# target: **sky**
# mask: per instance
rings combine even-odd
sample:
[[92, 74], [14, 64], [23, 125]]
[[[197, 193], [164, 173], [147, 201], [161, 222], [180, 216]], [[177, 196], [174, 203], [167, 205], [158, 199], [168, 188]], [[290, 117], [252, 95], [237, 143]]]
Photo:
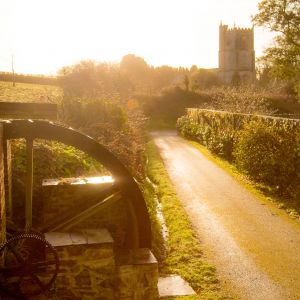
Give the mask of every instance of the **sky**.
[[[143, 57], [149, 65], [157, 66], [164, 65], [190, 67], [194, 65], [205, 68], [213, 68], [218, 67], [218, 57], [219, 25], [221, 21], [230, 26], [251, 27], [251, 15], [256, 13], [258, 0], [25, 0], [0, 0], [0, 71], [11, 71], [13, 57], [15, 72], [31, 74], [47, 74], [54, 75], [61, 67], [74, 64], [84, 59], [90, 59], [103, 62], [120, 62], [123, 56], [127, 54], [133, 54]], [[271, 45], [273, 34], [260, 28], [255, 28], [255, 45], [256, 57], [260, 56], [265, 48]]]

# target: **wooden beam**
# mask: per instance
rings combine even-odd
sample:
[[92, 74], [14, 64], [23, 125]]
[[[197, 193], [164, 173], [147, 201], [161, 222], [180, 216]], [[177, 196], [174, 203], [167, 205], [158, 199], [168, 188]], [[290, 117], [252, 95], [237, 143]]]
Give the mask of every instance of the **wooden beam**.
[[4, 149], [5, 143], [3, 137], [3, 124], [0, 123], [0, 219], [1, 217], [0, 224], [0, 231], [1, 229], [0, 236], [0, 243], [2, 243], [6, 241], [6, 212], [5, 197], [5, 193], [4, 172]]
[[57, 105], [50, 103], [29, 103], [7, 102], [0, 102], [0, 118], [7, 119], [13, 118], [16, 119], [32, 118], [33, 119], [42, 119], [57, 120]]
[[30, 230], [32, 226], [32, 204], [33, 184], [33, 139], [27, 139], [26, 142], [26, 150], [27, 164], [26, 169], [27, 167], [26, 182], [26, 196], [25, 215], [25, 227], [26, 231]]
[[122, 197], [120, 192], [117, 192], [107, 197], [103, 200], [93, 205], [82, 211], [78, 214], [69, 218], [63, 222], [62, 222], [47, 229], [48, 232], [53, 231], [62, 230], [67, 230], [71, 228], [81, 222], [89, 218], [93, 215], [106, 208], [110, 206], [114, 203], [121, 199], [121, 197]]
[[9, 140], [4, 140], [3, 143], [4, 173], [5, 194], [6, 202], [6, 214], [8, 219], [12, 219], [13, 213], [12, 192], [12, 166], [11, 161], [12, 163], [11, 152], [11, 141]]

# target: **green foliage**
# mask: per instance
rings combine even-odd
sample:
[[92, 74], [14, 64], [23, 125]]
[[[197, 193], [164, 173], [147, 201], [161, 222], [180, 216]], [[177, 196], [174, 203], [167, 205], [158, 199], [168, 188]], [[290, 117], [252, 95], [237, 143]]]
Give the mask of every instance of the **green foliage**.
[[179, 87], [175, 88], [165, 89], [160, 95], [156, 96], [149, 96], [141, 95], [137, 96], [137, 100], [138, 99], [145, 113], [150, 119], [150, 123], [156, 123], [173, 124], [175, 125], [177, 118], [184, 114], [186, 107], [197, 107], [201, 106], [205, 103], [210, 101], [210, 98], [206, 94], [202, 93], [198, 93], [186, 90]]
[[128, 77], [134, 88], [135, 89], [142, 91], [146, 91], [148, 87], [151, 75], [150, 73], [151, 71], [150, 67], [148, 65], [142, 57], [139, 57], [132, 54], [127, 54], [129, 55], [124, 56], [121, 61], [120, 64], [120, 69], [123, 75], [124, 74]]
[[266, 27], [280, 34], [275, 39], [274, 46], [266, 49], [264, 56], [259, 59], [264, 64], [272, 78], [280, 79], [282, 84], [293, 87], [292, 91], [298, 95], [298, 100], [300, 97], [298, 87], [300, 83], [300, 7], [300, 2], [297, 0], [264, 0], [259, 3], [258, 7], [259, 11], [253, 18], [254, 24]]
[[189, 91], [190, 81], [189, 77], [186, 75], [185, 74], [184, 79], [183, 83], [184, 81], [185, 90], [188, 92]]
[[221, 110], [228, 111], [236, 113], [268, 114], [269, 115], [275, 113], [270, 107], [270, 102], [268, 96], [264, 90], [259, 90], [255, 88], [247, 86], [238, 86], [234, 87], [232, 86], [230, 87], [217, 87], [206, 92], [211, 99], [208, 108], [216, 110]]
[[237, 137], [237, 132], [243, 124], [244, 116], [239, 114], [232, 114], [224, 112], [209, 110], [189, 109], [186, 115], [178, 119], [177, 123], [177, 127], [180, 133], [184, 136], [198, 141], [214, 153], [215, 153], [229, 160], [233, 159], [232, 158], [233, 147]]
[[294, 197], [298, 196], [294, 193], [299, 193], [300, 179], [300, 125], [296, 128], [291, 127], [286, 121], [280, 124], [273, 122], [267, 123], [260, 120], [256, 120], [246, 124], [244, 128], [239, 134], [237, 142], [235, 146], [234, 155], [237, 165], [254, 179], [276, 188], [281, 194], [292, 193]]
[[101, 99], [92, 100], [86, 99], [79, 99], [77, 100], [66, 98], [63, 101], [63, 111], [60, 119], [65, 123], [91, 136], [117, 156], [131, 172], [135, 176], [141, 179], [144, 175], [144, 151], [145, 147], [144, 134], [145, 119], [141, 111], [136, 107], [126, 106], [122, 105], [118, 98], [111, 98], [107, 100]]
[[60, 118], [62, 122], [80, 130], [94, 138], [111, 151], [128, 167], [133, 175], [141, 179], [144, 175], [144, 163], [143, 159], [144, 147], [144, 133], [143, 131], [145, 119], [140, 109], [133, 100], [129, 98], [128, 94], [131, 88], [131, 84], [126, 74], [121, 72], [118, 65], [114, 65], [89, 61], [83, 61], [73, 66], [63, 68], [60, 73], [60, 83], [63, 89], [64, 93]]
[[118, 98], [112, 99], [95, 100], [86, 98], [75, 99], [64, 97], [62, 104], [61, 118], [68, 123], [75, 125], [77, 124], [77, 127], [81, 129], [87, 127], [99, 128], [101, 124], [105, 124], [107, 127], [101, 127], [104, 131], [110, 128], [114, 128], [114, 130], [122, 130], [125, 125], [127, 120], [127, 116], [124, 110], [120, 105]]
[[201, 68], [199, 69], [195, 66], [194, 65], [191, 69], [191, 76], [190, 74], [191, 80], [191, 89], [194, 90], [201, 90], [209, 88], [219, 85], [217, 72], [214, 70], [205, 69]]
[[59, 85], [64, 89], [64, 95], [68, 97], [91, 98], [107, 97], [108, 95], [121, 94], [127, 94], [131, 87], [131, 84], [126, 76], [122, 75], [118, 66], [113, 64], [103, 63], [96, 63], [92, 61], [81, 61], [81, 62], [72, 66], [65, 67], [60, 70], [58, 79]]
[[136, 96], [140, 103], [145, 113], [150, 118], [150, 123], [155, 125], [160, 124], [163, 126], [170, 124], [175, 124], [176, 120], [185, 113], [186, 108], [191, 107], [203, 108], [245, 113], [266, 114], [271, 115], [276, 113], [280, 114], [291, 113], [300, 114], [300, 105], [297, 106], [292, 99], [278, 95], [274, 96], [272, 93], [262, 89], [257, 89], [249, 87], [215, 87], [200, 91], [188, 91], [179, 87], [166, 89], [159, 95], [155, 96], [150, 96], [142, 95]]
[[300, 47], [300, 39], [299, 41], [300, 33], [300, 2], [297, 0], [262, 0], [258, 5], [258, 12], [252, 19], [255, 24], [261, 26], [265, 26], [273, 31], [282, 33], [284, 37], [289, 44], [293, 44]]
[[150, 95], [156, 94], [162, 90], [162, 89], [176, 86], [178, 84], [182, 84], [186, 86], [184, 82], [184, 78], [189, 74], [188, 70], [184, 68], [175, 68], [168, 66], [153, 67], [148, 65], [146, 61], [141, 57], [132, 54], [128, 54], [122, 58], [122, 60], [120, 63], [120, 70], [122, 74], [129, 78], [132, 85], [132, 92], [134, 89], [135, 93]]
[[177, 126], [181, 135], [196, 140], [213, 152], [235, 163], [255, 180], [268, 185], [284, 196], [295, 199], [300, 196], [300, 121], [298, 120], [262, 116], [196, 109], [189, 109], [186, 115], [178, 119]]
[[[151, 224], [151, 229], [152, 235], [151, 239], [152, 243], [152, 250], [155, 256], [160, 263], [165, 257], [166, 252], [165, 243], [162, 232], [162, 227], [157, 215], [157, 204], [156, 193], [152, 183], [145, 180], [142, 186], [141, 186], [149, 215]], [[148, 170], [146, 170], [146, 174], [147, 173], [151, 172]]]
[[[39, 140], [35, 140], [33, 152], [34, 156], [34, 165], [33, 173], [34, 177], [33, 186], [33, 201], [34, 205], [33, 210], [33, 214], [34, 222], [40, 218], [40, 211], [42, 203], [40, 200], [44, 191], [42, 188], [42, 183], [43, 179], [49, 179], [71, 177], [109, 175], [108, 171], [99, 163], [84, 153], [70, 146], [67, 146], [61, 143], [51, 141]], [[25, 197], [26, 173], [26, 145], [24, 140], [14, 140], [12, 143], [12, 191], [14, 210], [16, 212], [24, 211]], [[22, 229], [24, 225], [23, 214], [19, 214], [15, 216], [18, 224]]]
[[[35, 187], [40, 187], [43, 179], [48, 178], [74, 177], [78, 176], [101, 175], [108, 173], [102, 165], [84, 153], [78, 150], [73, 147], [64, 145], [64, 144], [52, 141], [37, 140], [34, 144], [34, 165]], [[26, 172], [26, 144], [21, 140], [12, 141], [12, 155], [13, 177], [18, 181], [25, 178]]]

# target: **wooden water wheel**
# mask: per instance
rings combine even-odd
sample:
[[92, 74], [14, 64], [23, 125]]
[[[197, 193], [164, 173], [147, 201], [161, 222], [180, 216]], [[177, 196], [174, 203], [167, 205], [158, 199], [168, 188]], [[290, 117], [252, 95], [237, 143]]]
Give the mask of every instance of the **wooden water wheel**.
[[[25, 119], [27, 120], [14, 120], [0, 121], [3, 132], [4, 153], [7, 153], [6, 141], [17, 139], [26, 139], [27, 168], [26, 181], [25, 225], [24, 233], [15, 235], [0, 246], [0, 256], [2, 260], [0, 264], [0, 287], [6, 285], [14, 288], [5, 290], [7, 294], [14, 294], [17, 299], [22, 299], [22, 295], [35, 295], [43, 292], [49, 288], [55, 279], [58, 269], [58, 257], [54, 249], [43, 237], [43, 233], [56, 230], [60, 228], [70, 228], [74, 222], [83, 219], [96, 209], [101, 212], [101, 208], [123, 201], [126, 205], [128, 220], [126, 239], [124, 247], [129, 248], [151, 248], [151, 233], [148, 212], [141, 192], [135, 180], [115, 156], [92, 138], [73, 129], [46, 121]], [[57, 141], [74, 147], [86, 153], [101, 163], [112, 175], [114, 179], [114, 185], [107, 189], [98, 197], [96, 202], [90, 203], [79, 212], [62, 216], [38, 228], [33, 228], [32, 216], [33, 200], [33, 173], [34, 155], [33, 142], [36, 139]], [[30, 280], [36, 286], [31, 289], [26, 288], [26, 281]], [[2, 230], [9, 230], [9, 226], [3, 225]], [[4, 281], [8, 278], [12, 279], [11, 282]], [[44, 277], [45, 272], [49, 275]], [[38, 230], [38, 234], [33, 232]]]

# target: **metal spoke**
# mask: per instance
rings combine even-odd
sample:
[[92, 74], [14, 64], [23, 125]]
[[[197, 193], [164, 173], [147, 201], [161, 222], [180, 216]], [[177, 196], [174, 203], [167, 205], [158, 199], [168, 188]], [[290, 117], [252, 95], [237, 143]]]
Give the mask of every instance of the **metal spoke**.
[[39, 276], [35, 275], [31, 270], [30, 274], [31, 278], [37, 283], [41, 290], [42, 292], [45, 288], [45, 285], [43, 283], [38, 277]]
[[24, 264], [25, 262], [22, 256], [9, 244], [7, 245], [10, 250], [14, 255], [17, 259], [19, 263], [20, 263]]
[[22, 274], [19, 278], [17, 282], [17, 285], [20, 286], [24, 277], [25, 274]]

